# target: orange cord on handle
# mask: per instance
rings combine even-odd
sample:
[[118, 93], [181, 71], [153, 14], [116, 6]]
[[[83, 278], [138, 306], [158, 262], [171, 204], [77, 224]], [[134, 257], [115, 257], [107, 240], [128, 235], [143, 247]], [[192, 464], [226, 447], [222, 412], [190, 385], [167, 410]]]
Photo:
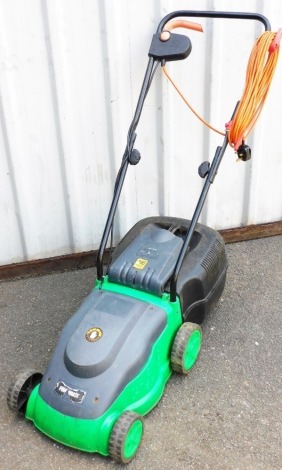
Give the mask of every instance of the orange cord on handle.
[[[234, 117], [232, 121], [226, 124], [226, 129], [228, 133], [229, 144], [237, 151], [239, 147], [252, 130], [259, 116], [268, 93], [278, 60], [280, 42], [282, 35], [282, 29], [279, 29], [277, 33], [273, 32], [265, 32], [259, 37], [254, 46], [249, 59], [247, 70], [245, 88]], [[165, 66], [161, 67], [165, 74], [181, 97], [193, 113], [208, 127], [212, 130], [220, 134], [225, 135], [225, 133], [215, 128], [205, 121], [193, 108], [170, 76]]]
[[204, 120], [196, 111], [191, 105], [185, 97], [179, 88], [173, 80], [169, 74], [167, 68], [164, 66], [162, 66], [162, 69], [165, 74], [170, 82], [186, 104], [190, 109], [202, 123], [212, 130], [222, 135], [225, 135], [225, 133], [216, 129], [216, 128], [211, 125]]
[[279, 52], [279, 43], [281, 38], [282, 28], [277, 33], [273, 32], [266, 32], [261, 35], [256, 42], [253, 48], [249, 59], [246, 76], [245, 88], [240, 102], [237, 109], [233, 120], [225, 126], [229, 130], [229, 144], [237, 151], [238, 148], [249, 134], [254, 126], [258, 118], [266, 99], [275, 70], [277, 64]]

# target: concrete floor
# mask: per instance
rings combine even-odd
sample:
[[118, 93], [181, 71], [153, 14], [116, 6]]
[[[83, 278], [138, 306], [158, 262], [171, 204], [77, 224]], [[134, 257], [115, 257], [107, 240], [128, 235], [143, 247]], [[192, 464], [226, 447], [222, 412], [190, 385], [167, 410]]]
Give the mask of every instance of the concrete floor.
[[[158, 406], [145, 419], [145, 432], [141, 447], [136, 457], [128, 467], [133, 469], [254, 470], [282, 469], [282, 409], [281, 405], [282, 391], [282, 316], [281, 312], [282, 290], [282, 236], [227, 245], [229, 268], [226, 288], [217, 307], [204, 324], [204, 341], [201, 356], [195, 368], [187, 378], [173, 374]], [[11, 412], [6, 406], [6, 394], [9, 383], [17, 370], [32, 366], [44, 370], [60, 331], [65, 322], [89, 292], [95, 277], [94, 269], [83, 270], [0, 283], [0, 311], [1, 331], [0, 354], [1, 363], [0, 446], [0, 469], [57, 470], [79, 470], [120, 468], [109, 459], [72, 450], [55, 443], [38, 432], [31, 423]]]

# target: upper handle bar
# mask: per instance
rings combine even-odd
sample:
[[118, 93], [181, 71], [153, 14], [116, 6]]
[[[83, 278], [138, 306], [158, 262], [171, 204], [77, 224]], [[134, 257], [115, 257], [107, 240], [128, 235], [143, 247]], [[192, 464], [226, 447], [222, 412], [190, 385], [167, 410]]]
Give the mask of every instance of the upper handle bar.
[[175, 11], [165, 16], [161, 21], [158, 26], [157, 33], [161, 33], [165, 25], [171, 20], [177, 17], [190, 17], [215, 18], [236, 19], [240, 19], [255, 20], [261, 22], [264, 26], [266, 31], [271, 31], [271, 26], [269, 20], [264, 16], [258, 13], [233, 12], [215, 11], [202, 11], [178, 10], [180, 11]]

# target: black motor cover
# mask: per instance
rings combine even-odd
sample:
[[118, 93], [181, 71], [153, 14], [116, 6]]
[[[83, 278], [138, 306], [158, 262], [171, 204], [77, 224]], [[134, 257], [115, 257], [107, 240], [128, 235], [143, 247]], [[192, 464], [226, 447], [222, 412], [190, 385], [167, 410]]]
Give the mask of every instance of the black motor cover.
[[167, 324], [167, 314], [161, 307], [142, 300], [117, 293], [95, 288], [85, 300], [77, 311], [64, 326], [55, 350], [49, 363], [41, 383], [39, 392], [41, 397], [53, 408], [65, 415], [86, 419], [96, 419], [103, 415], [110, 407], [125, 387], [140, 371], [146, 363], [156, 340], [161, 335]]
[[111, 263], [108, 273], [108, 277], [111, 282], [128, 286], [135, 289], [140, 290], [159, 296], [163, 294], [165, 287], [167, 281], [172, 274], [180, 251], [183, 244], [183, 240], [171, 231], [160, 227], [153, 223], [148, 223], [136, 236], [119, 256]]
[[[184, 321], [191, 321], [197, 323], [202, 323], [206, 315], [219, 298], [223, 290], [225, 282], [227, 267], [227, 262], [224, 243], [223, 239], [218, 232], [202, 224], [197, 224], [191, 241], [189, 250], [186, 255], [177, 282], [177, 293], [180, 299]], [[117, 246], [113, 253], [112, 260], [109, 270], [109, 280], [113, 282], [117, 282], [115, 278], [112, 274], [116, 271], [113, 267], [118, 266], [121, 260], [123, 264], [128, 257], [127, 263], [134, 263], [141, 249], [144, 250], [143, 246], [136, 246], [136, 239], [144, 240], [145, 238], [139, 235], [148, 230], [148, 226], [153, 226], [171, 231], [176, 236], [183, 240], [190, 225], [190, 221], [185, 219], [170, 217], [149, 217], [138, 222], [125, 236]], [[160, 296], [163, 291], [169, 292], [169, 279], [171, 275], [171, 270], [169, 270], [167, 277], [161, 276], [163, 285], [160, 286]], [[145, 291], [140, 283], [139, 286], [130, 286]], [[136, 251], [132, 256], [132, 246]], [[122, 279], [119, 278], [118, 282], [122, 284]], [[174, 247], [178, 245], [174, 241]]]

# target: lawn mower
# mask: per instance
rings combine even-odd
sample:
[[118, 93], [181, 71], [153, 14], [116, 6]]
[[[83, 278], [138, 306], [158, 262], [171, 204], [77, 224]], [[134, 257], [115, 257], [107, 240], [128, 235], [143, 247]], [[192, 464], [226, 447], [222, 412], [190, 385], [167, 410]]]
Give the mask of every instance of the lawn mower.
[[204, 182], [196, 208], [191, 220], [168, 216], [147, 217], [134, 225], [112, 252], [106, 271], [104, 267], [105, 252], [113, 229], [114, 218], [125, 177], [129, 166], [139, 164], [141, 153], [135, 148], [136, 130], [147, 94], [158, 66], [168, 74], [164, 64], [169, 62], [188, 58], [192, 48], [188, 35], [171, 32], [176, 28], [201, 30], [201, 26], [183, 18], [196, 17], [253, 20], [261, 22], [265, 29], [268, 40], [269, 61], [263, 67], [278, 53], [280, 33], [271, 33], [269, 21], [261, 14], [206, 11], [175, 11], [166, 16], [160, 23], [151, 43], [148, 64], [134, 116], [128, 132], [126, 147], [116, 181], [112, 201], [97, 256], [97, 279], [94, 288], [78, 310], [68, 321], [62, 331], [52, 357], [44, 374], [30, 369], [19, 373], [9, 387], [7, 401], [10, 408], [23, 413], [41, 431], [58, 442], [86, 452], [96, 452], [112, 458], [119, 463], [128, 463], [135, 456], [143, 435], [144, 417], [160, 400], [172, 371], [187, 375], [196, 362], [201, 348], [202, 334], [201, 324], [219, 299], [225, 284], [227, 261], [223, 239], [217, 231], [198, 222], [206, 198], [228, 144], [232, 145], [240, 160], [247, 161], [252, 154], [244, 139], [260, 113], [262, 97], [246, 123], [246, 99], [242, 98], [224, 132], [223, 144], [216, 149], [212, 162], [202, 162], [198, 171]]

